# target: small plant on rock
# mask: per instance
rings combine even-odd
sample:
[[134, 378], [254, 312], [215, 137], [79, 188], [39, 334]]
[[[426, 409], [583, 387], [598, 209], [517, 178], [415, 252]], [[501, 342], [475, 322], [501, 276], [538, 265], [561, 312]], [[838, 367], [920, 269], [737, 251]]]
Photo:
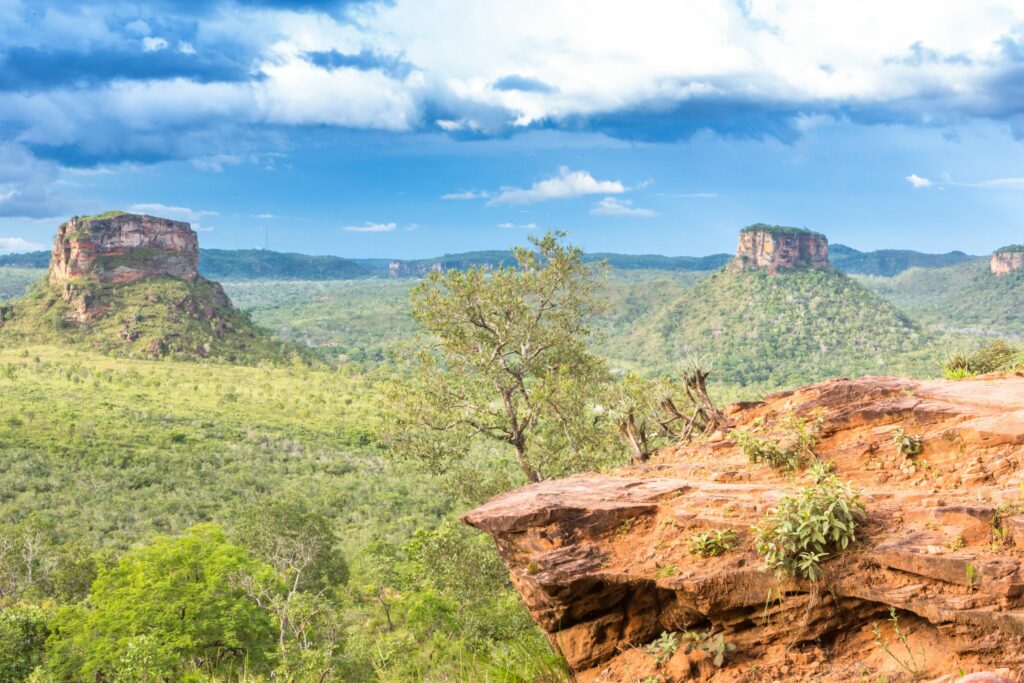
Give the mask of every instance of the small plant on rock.
[[735, 645], [727, 641], [721, 633], [712, 636], [709, 632], [691, 632], [687, 631], [682, 635], [686, 645], [684, 651], [687, 654], [697, 649], [704, 651], [716, 667], [722, 667], [730, 654], [735, 651]]
[[773, 430], [768, 430], [763, 419], [759, 418], [749, 430], [742, 429], [734, 430], [730, 435], [737, 443], [752, 463], [765, 462], [775, 469], [793, 471], [804, 468], [816, 460], [814, 447], [818, 439], [823, 419], [820, 415], [813, 419], [803, 418], [791, 414], [780, 417]]
[[758, 550], [765, 558], [768, 566], [782, 572], [816, 581], [821, 577], [820, 563], [831, 554], [845, 549], [856, 540], [856, 529], [864, 514], [864, 507], [859, 501], [859, 493], [832, 474], [819, 474], [816, 481], [791, 496], [784, 496], [765, 518], [763, 526], [753, 527]]
[[[909, 644], [908, 637], [900, 627], [898, 614], [895, 607], [890, 606], [889, 611], [890, 616], [888, 621], [892, 624], [894, 634], [897, 640], [905, 654], [897, 654], [893, 649], [889, 641], [884, 638], [877, 621], [871, 626], [876, 644], [891, 658], [913, 678], [917, 679], [924, 674], [923, 664], [919, 664]], [[922, 648], [921, 654], [922, 660], [926, 661], [926, 655]]]
[[738, 543], [739, 537], [733, 529], [713, 529], [691, 536], [690, 549], [692, 554], [705, 558], [719, 556], [731, 550]]
[[644, 651], [655, 657], [656, 666], [662, 666], [670, 660], [678, 650], [679, 646], [676, 633], [672, 632], [664, 632], [656, 640], [644, 647]]
[[919, 455], [923, 450], [924, 446], [922, 438], [918, 435], [908, 434], [901, 426], [893, 427], [892, 433], [893, 435], [892, 442], [898, 455], [909, 458]]

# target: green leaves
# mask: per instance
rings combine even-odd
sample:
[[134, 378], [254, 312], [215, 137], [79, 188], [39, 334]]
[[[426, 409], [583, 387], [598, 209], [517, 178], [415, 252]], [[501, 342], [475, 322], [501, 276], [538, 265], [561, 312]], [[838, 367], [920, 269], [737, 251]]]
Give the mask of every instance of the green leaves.
[[768, 566], [782, 572], [816, 581], [821, 577], [821, 564], [830, 554], [847, 549], [855, 541], [858, 524], [864, 514], [864, 507], [859, 501], [859, 494], [833, 475], [818, 470], [814, 472], [813, 483], [803, 488], [794, 496], [784, 496], [766, 517], [763, 525], [754, 528], [757, 549], [765, 558]]
[[721, 555], [735, 547], [739, 540], [737, 533], [731, 529], [713, 529], [691, 536], [690, 551], [695, 555], [706, 558]]
[[245, 575], [267, 583], [274, 581], [273, 569], [248, 557], [242, 548], [228, 543], [221, 528], [214, 524], [197, 525], [178, 538], [163, 537], [126, 553], [115, 567], [102, 571], [93, 585], [89, 601], [80, 605], [61, 608], [55, 621], [55, 632], [48, 643], [48, 665], [63, 680], [79, 680], [116, 677], [122, 666], [144, 667], [151, 680], [168, 679], [181, 680], [184, 673], [194, 668], [229, 666], [230, 661], [256, 668], [266, 662], [266, 654], [273, 646], [276, 634], [268, 615], [237, 586], [237, 579]]
[[471, 442], [478, 438], [508, 447], [528, 481], [592, 468], [591, 454], [602, 456], [598, 444], [604, 436], [594, 420], [594, 404], [607, 377], [605, 365], [587, 350], [590, 320], [601, 308], [595, 293], [599, 280], [593, 268], [583, 262], [581, 250], [561, 244], [559, 232], [532, 241], [534, 249], [513, 249], [516, 265], [491, 270], [483, 267], [430, 273], [411, 295], [413, 316], [427, 336], [419, 352], [411, 355], [411, 378], [394, 383], [387, 393], [388, 417], [382, 436], [396, 456], [419, 459], [434, 471], [444, 471], [463, 460]]
[[820, 416], [812, 419], [804, 418], [789, 414], [781, 417], [775, 425], [768, 425], [759, 417], [750, 430], [740, 429], [730, 432], [731, 438], [739, 445], [752, 463], [764, 462], [778, 470], [794, 471], [806, 467], [814, 461], [816, 457], [814, 450], [823, 421]]

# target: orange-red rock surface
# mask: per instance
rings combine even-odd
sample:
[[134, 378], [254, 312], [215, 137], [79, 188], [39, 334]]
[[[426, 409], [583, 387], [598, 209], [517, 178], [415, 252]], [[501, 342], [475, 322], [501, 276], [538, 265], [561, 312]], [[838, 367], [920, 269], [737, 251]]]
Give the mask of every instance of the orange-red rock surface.
[[191, 281], [197, 277], [199, 249], [197, 236], [188, 223], [149, 216], [123, 213], [107, 218], [73, 218], [59, 227], [52, 253], [49, 278], [52, 284], [59, 285], [71, 280], [84, 279], [102, 282], [132, 282], [151, 277], [165, 276]]
[[[769, 426], [784, 415], [822, 416], [818, 458], [832, 463], [838, 476], [862, 490], [867, 511], [856, 545], [823, 563], [825, 575], [818, 583], [775, 575], [756, 552], [750, 531], [781, 496], [808, 483], [799, 475], [783, 475], [762, 464], [753, 465], [726, 434], [715, 434], [709, 442], [665, 449], [648, 465], [539, 483], [498, 497], [467, 514], [464, 521], [491, 534], [527, 607], [581, 681], [911, 681], [910, 672], [877, 643], [870, 625], [879, 623], [883, 639], [905, 665], [909, 654], [886, 622], [890, 606], [896, 606], [920, 680], [953, 681], [961, 674], [987, 670], [1016, 681], [1024, 668], [1024, 498], [1024, 375], [1008, 374], [957, 381], [919, 381], [889, 378], [832, 381], [768, 397], [763, 403], [733, 405], [726, 412], [737, 428], [749, 427], [759, 417]], [[719, 632], [737, 648], [719, 669], [702, 652], [684, 653], [682, 647], [663, 665], [642, 648], [663, 632]], [[724, 526], [740, 533], [740, 547], [719, 557], [702, 559], [688, 550], [693, 533]], [[892, 440], [895, 426], [922, 438], [924, 451], [912, 458], [899, 454]]]
[[997, 251], [992, 256], [990, 260], [990, 271], [997, 276], [1009, 274], [1024, 268], [1024, 252], [1020, 251]]
[[801, 267], [824, 269], [830, 267], [827, 237], [821, 234], [802, 230], [782, 230], [767, 228], [763, 230], [749, 229], [741, 231], [735, 257], [729, 264], [730, 269], [739, 271], [761, 269], [772, 274]]

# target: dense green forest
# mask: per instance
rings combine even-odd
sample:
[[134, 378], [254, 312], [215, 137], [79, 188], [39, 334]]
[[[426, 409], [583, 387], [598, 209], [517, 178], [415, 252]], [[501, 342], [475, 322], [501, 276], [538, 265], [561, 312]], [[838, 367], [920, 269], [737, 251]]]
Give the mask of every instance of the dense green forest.
[[1024, 275], [1019, 271], [1008, 275], [996, 277], [990, 273], [988, 259], [979, 259], [970, 262], [939, 269], [911, 269], [893, 278], [865, 277], [858, 278], [864, 285], [890, 301], [908, 315], [937, 330], [986, 337], [1005, 337], [1018, 338], [1024, 335], [1024, 311], [1021, 306], [1024, 295]]
[[[979, 261], [905, 272], [892, 278], [803, 270], [774, 275], [676, 268], [644, 258], [602, 275], [591, 257], [547, 243], [548, 255], [519, 271], [451, 270], [417, 278], [372, 277], [296, 280], [286, 273], [226, 280], [224, 290], [249, 319], [278, 339], [237, 359], [111, 356], [98, 341], [118, 332], [101, 326], [80, 339], [61, 330], [41, 307], [32, 328], [56, 330], [51, 336], [27, 335], [0, 350], [0, 560], [0, 681], [268, 681], [410, 681], [565, 681], [565, 668], [525, 612], [489, 539], [461, 525], [456, 516], [489, 496], [533, 479], [643, 460], [674, 435], [653, 430], [631, 446], [620, 439], [625, 421], [654, 424], [655, 397], [677, 391], [685, 357], [699, 356], [712, 367], [711, 398], [719, 403], [832, 376], [885, 372], [936, 376], [947, 351], [980, 347], [982, 336], [1024, 334], [1017, 308], [1024, 276], [991, 277]], [[481, 322], [507, 321], [509, 340], [519, 339], [550, 282], [573, 283], [560, 306], [577, 311], [534, 332], [548, 356], [519, 358], [508, 377], [489, 365], [486, 344], [510, 342], [462, 325], [467, 300], [483, 306]], [[448, 440], [435, 438], [422, 425], [463, 417], [458, 400], [490, 409], [494, 382], [540, 393], [555, 412], [532, 414], [522, 435], [482, 434], [468, 422]], [[38, 268], [0, 267], [0, 297], [39, 303]], [[139, 308], [135, 319], [143, 335], [156, 334], [169, 321]], [[128, 290], [128, 308], [146, 306], [159, 282]], [[311, 347], [316, 356], [281, 352], [292, 344]], [[504, 265], [525, 254], [499, 252]], [[527, 393], [509, 405], [530, 405]], [[548, 277], [556, 265], [565, 277]]]

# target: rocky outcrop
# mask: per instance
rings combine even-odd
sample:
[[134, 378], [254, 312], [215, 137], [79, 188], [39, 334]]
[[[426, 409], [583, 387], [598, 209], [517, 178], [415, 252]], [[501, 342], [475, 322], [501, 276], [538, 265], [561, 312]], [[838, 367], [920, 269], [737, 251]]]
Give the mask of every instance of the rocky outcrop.
[[[1009, 374], [958, 381], [918, 381], [890, 378], [835, 380], [726, 409], [736, 428], [777, 424], [794, 415], [821, 419], [817, 457], [833, 465], [837, 475], [862, 491], [867, 512], [854, 547], [825, 560], [819, 583], [774, 573], [757, 553], [751, 530], [782, 496], [809, 484], [805, 477], [781, 474], [762, 464], [752, 464], [727, 434], [717, 433], [707, 442], [665, 449], [648, 465], [539, 483], [495, 498], [464, 516], [466, 522], [491, 534], [528, 609], [575, 672], [577, 681], [780, 681], [911, 680], [906, 668], [884, 650], [883, 643], [925, 680], [954, 681], [957, 671], [994, 670], [1013, 681], [1024, 671], [1024, 476], [1024, 375]], [[646, 649], [662, 632], [718, 633], [735, 647], [720, 669], [705, 651], [679, 649], [660, 658]], [[690, 540], [696, 532], [730, 528], [739, 535], [738, 547], [717, 557], [702, 558], [690, 553]], [[897, 430], [920, 437], [924, 450], [915, 456], [899, 452], [893, 440]], [[901, 643], [888, 619], [890, 607], [896, 608], [906, 645]]]
[[995, 275], [1000, 276], [1010, 274], [1024, 268], [1024, 246], [1013, 246], [1009, 247], [1005, 247], [993, 253], [990, 262], [990, 271]]
[[53, 247], [49, 275], [51, 284], [58, 285], [81, 280], [110, 283], [127, 283], [155, 277], [170, 277], [190, 281], [197, 277], [199, 252], [197, 235], [187, 223], [143, 215], [111, 212], [98, 217], [76, 217], [60, 226]]
[[734, 271], [764, 270], [772, 274], [782, 271], [803, 268], [826, 269], [830, 267], [828, 241], [824, 235], [812, 231], [794, 228], [757, 224], [744, 229], [740, 234], [736, 255], [727, 268]]

